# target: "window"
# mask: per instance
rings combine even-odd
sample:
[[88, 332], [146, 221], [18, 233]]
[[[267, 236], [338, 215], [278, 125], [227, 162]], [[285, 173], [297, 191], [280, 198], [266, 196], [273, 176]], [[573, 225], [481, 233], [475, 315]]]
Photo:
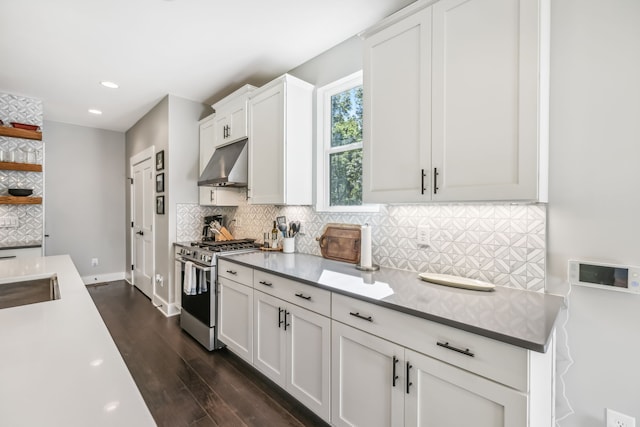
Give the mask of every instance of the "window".
[[318, 170], [316, 210], [323, 211], [376, 211], [378, 206], [362, 206], [362, 127], [363, 99], [362, 72], [358, 72], [318, 89], [317, 97], [318, 127]]

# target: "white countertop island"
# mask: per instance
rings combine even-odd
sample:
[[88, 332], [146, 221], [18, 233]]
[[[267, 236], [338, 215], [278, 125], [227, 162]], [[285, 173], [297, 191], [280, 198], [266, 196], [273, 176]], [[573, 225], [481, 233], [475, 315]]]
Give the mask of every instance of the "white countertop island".
[[0, 260], [0, 284], [57, 276], [61, 299], [10, 308], [0, 309], [0, 426], [22, 426], [155, 426], [154, 421], [112, 338], [69, 256], [22, 258]]

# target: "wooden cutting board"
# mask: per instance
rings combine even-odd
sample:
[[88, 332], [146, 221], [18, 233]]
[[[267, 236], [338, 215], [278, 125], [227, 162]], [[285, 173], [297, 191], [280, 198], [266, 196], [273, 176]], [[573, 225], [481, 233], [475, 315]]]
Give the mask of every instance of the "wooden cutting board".
[[351, 263], [356, 264], [360, 263], [361, 226], [360, 225], [331, 223], [326, 225], [322, 236], [316, 239], [319, 243], [322, 255], [324, 258]]

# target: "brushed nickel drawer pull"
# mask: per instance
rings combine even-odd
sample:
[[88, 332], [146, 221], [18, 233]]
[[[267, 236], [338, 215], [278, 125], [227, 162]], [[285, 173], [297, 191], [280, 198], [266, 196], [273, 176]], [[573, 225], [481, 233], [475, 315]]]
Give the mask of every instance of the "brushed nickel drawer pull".
[[437, 345], [444, 348], [463, 354], [472, 357], [476, 356], [467, 348], [465, 350], [450, 346], [448, 342], [443, 343], [441, 342], [437, 342]]
[[306, 296], [302, 293], [296, 293], [295, 296], [296, 296], [303, 299], [307, 300], [311, 300], [312, 297], [310, 296]]
[[348, 313], [352, 316], [365, 320], [371, 322], [373, 321], [371, 316], [368, 316], [366, 317], [362, 315], [358, 312], [355, 313], [353, 312]]

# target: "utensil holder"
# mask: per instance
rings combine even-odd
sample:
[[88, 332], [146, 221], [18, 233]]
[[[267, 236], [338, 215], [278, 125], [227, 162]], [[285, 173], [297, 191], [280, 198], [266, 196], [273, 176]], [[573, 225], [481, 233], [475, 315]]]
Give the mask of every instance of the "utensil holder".
[[286, 237], [282, 239], [282, 245], [284, 254], [285, 253], [294, 253], [295, 251], [295, 238], [293, 237]]

